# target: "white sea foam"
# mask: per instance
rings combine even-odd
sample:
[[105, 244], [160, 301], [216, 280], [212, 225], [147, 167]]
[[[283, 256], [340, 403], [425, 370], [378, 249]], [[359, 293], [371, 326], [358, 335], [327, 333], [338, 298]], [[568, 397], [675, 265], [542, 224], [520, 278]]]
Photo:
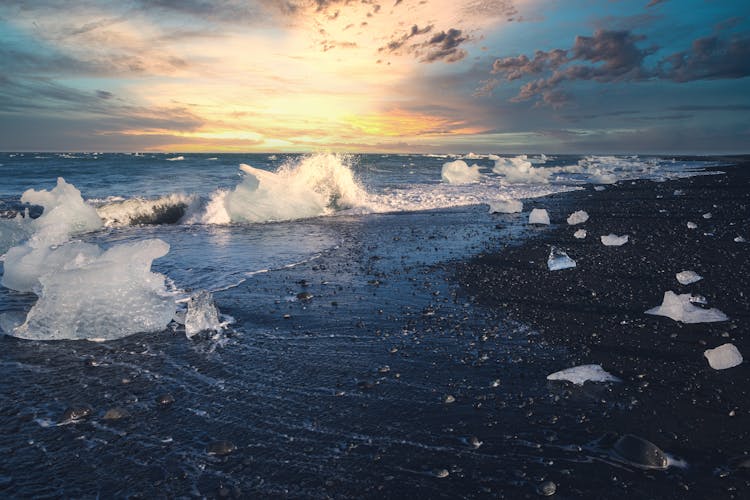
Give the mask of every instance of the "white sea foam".
[[184, 156], [175, 156], [177, 157], [168, 158], [165, 160], [170, 161], [182, 161], [185, 159]]
[[450, 184], [466, 184], [478, 182], [481, 177], [480, 168], [477, 164], [470, 167], [462, 160], [454, 160], [456, 161], [444, 163], [441, 172], [441, 180]]
[[510, 158], [491, 155], [488, 157], [495, 162], [493, 172], [504, 177], [505, 181], [509, 183], [519, 183], [544, 184], [549, 182], [553, 170], [541, 167], [534, 167], [525, 155]]
[[239, 167], [245, 175], [243, 181], [231, 191], [218, 190], [201, 213], [188, 213], [186, 221], [213, 224], [225, 224], [231, 222], [261, 222], [293, 220], [326, 215], [345, 208], [366, 206], [368, 202], [366, 192], [355, 179], [347, 163], [348, 157], [329, 154], [314, 154], [286, 163], [274, 173], [243, 164]]

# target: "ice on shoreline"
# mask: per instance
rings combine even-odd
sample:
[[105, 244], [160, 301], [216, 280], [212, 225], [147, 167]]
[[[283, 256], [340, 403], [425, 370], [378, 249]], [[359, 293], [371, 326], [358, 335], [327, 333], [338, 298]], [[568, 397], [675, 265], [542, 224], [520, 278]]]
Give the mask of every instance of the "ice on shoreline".
[[535, 208], [531, 211], [529, 215], [529, 219], [528, 223], [531, 224], [549, 225], [550, 223], [549, 215], [546, 209]]
[[206, 291], [200, 291], [199, 293], [191, 297], [188, 303], [187, 312], [185, 316], [185, 334], [189, 338], [203, 331], [219, 331], [227, 325], [221, 321], [219, 315], [219, 311], [214, 302], [212, 294]]
[[664, 292], [663, 301], [661, 305], [645, 311], [645, 314], [663, 316], [685, 323], [699, 323], [727, 321], [729, 318], [721, 311], [715, 308], [706, 309], [695, 304], [691, 299], [693, 298], [692, 294], [682, 294], [678, 295], [671, 291]]
[[447, 162], [443, 164], [441, 172], [441, 178], [443, 182], [456, 185], [473, 183], [478, 182], [481, 178], [480, 168], [477, 164], [470, 167], [462, 160], [456, 160], [451, 162]]
[[509, 199], [511, 200], [498, 200], [489, 202], [489, 213], [504, 213], [509, 214], [514, 213], [518, 213], [522, 212], [523, 208], [523, 203], [519, 200]]
[[566, 252], [552, 245], [547, 263], [549, 271], [553, 271], [576, 267], [576, 262], [568, 256]]
[[547, 380], [552, 380], [567, 381], [577, 385], [583, 385], [586, 381], [597, 382], [620, 382], [620, 379], [607, 372], [599, 364], [589, 364], [574, 367], [555, 372], [547, 376]]
[[707, 359], [710, 367], [716, 370], [722, 370], [731, 368], [742, 364], [744, 360], [741, 354], [734, 344], [730, 343], [727, 343], [713, 349], [704, 350], [704, 355]]
[[573, 236], [577, 239], [585, 239], [587, 236], [587, 231], [584, 229], [578, 229], [578, 230], [574, 232]]
[[679, 283], [683, 285], [688, 285], [694, 283], [703, 279], [702, 277], [693, 271], [687, 270], [676, 274], [676, 278]]
[[602, 243], [606, 246], [621, 246], [628, 242], [629, 236], [627, 235], [618, 236], [614, 234], [610, 234], [608, 235], [602, 235], [600, 238]]
[[585, 222], [590, 218], [587, 212], [583, 210], [579, 210], [572, 213], [567, 219], [567, 223], [570, 225], [577, 225]]

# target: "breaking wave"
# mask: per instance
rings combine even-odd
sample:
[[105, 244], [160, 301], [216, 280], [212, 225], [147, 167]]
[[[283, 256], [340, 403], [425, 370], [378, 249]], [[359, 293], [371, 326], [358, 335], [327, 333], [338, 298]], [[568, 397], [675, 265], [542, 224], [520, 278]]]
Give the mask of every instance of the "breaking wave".
[[134, 198], [110, 202], [97, 207], [97, 212], [107, 227], [120, 226], [158, 224], [171, 224], [178, 223], [183, 217], [190, 206], [199, 203], [199, 198], [195, 195], [171, 194], [155, 199]]

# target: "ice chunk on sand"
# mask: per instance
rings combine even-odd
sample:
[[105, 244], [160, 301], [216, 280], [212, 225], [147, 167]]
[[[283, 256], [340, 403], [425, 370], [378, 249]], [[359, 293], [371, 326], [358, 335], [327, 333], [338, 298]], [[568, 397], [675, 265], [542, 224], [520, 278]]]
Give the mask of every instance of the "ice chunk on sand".
[[706, 309], [694, 304], [691, 300], [692, 294], [682, 294], [678, 295], [671, 291], [666, 291], [664, 295], [662, 304], [645, 312], [647, 314], [668, 317], [676, 321], [680, 321], [684, 323], [697, 323], [726, 321], [729, 318], [722, 312], [715, 308]]
[[477, 182], [481, 179], [481, 174], [479, 171], [480, 168], [477, 164], [470, 167], [462, 160], [454, 160], [456, 161], [444, 163], [442, 168], [441, 175], [442, 180], [450, 184], [465, 184]]
[[736, 346], [731, 343], [726, 343], [716, 348], [705, 350], [703, 355], [706, 357], [711, 368], [718, 370], [728, 369], [739, 365], [743, 363], [743, 358]]
[[78, 267], [86, 262], [96, 259], [101, 253], [100, 249], [95, 245], [78, 242], [72, 242], [55, 247], [45, 246], [34, 248], [29, 243], [9, 249], [5, 256], [4, 273], [0, 283], [6, 287], [21, 292], [37, 292], [41, 289], [40, 278], [45, 275], [70, 267]]
[[529, 224], [540, 224], [549, 225], [550, 221], [548, 213], [546, 209], [541, 209], [535, 208], [530, 212], [529, 219]]
[[519, 200], [515, 200], [511, 199], [509, 200], [501, 200], [493, 201], [489, 202], [490, 209], [489, 212], [492, 213], [518, 213], [522, 212], [523, 208], [523, 203]]
[[165, 289], [165, 276], [150, 271], [152, 261], [166, 254], [170, 246], [157, 238], [133, 243], [120, 244], [98, 255], [92, 251], [80, 259], [74, 259], [61, 267], [39, 277], [39, 299], [29, 312], [24, 323], [5, 333], [22, 338], [40, 340], [79, 339], [109, 340], [140, 332], [162, 331], [172, 319], [175, 311], [174, 297]]
[[620, 379], [607, 372], [599, 364], [591, 364], [587, 365], [582, 365], [562, 370], [551, 374], [547, 376], [547, 380], [557, 380], [568, 381], [578, 385], [583, 385], [586, 381], [597, 382], [620, 382]]
[[567, 219], [567, 223], [570, 225], [575, 225], [580, 224], [586, 222], [589, 218], [588, 212], [581, 210], [572, 213]]
[[676, 274], [676, 278], [679, 283], [683, 285], [688, 285], [698, 281], [702, 279], [702, 277], [693, 271], [686, 270]]
[[746, 241], [746, 239], [745, 238], [741, 236], [736, 236], [733, 241], [739, 243], [745, 243]]
[[552, 245], [550, 252], [547, 263], [550, 271], [558, 270], [576, 267], [576, 262], [568, 256], [566, 252]]
[[226, 325], [219, 320], [219, 311], [213, 300], [212, 294], [206, 291], [200, 291], [199, 293], [191, 297], [188, 303], [187, 313], [185, 317], [185, 332], [187, 337], [191, 337], [203, 331], [219, 331]]
[[628, 235], [618, 236], [614, 234], [610, 234], [608, 235], [604, 235], [600, 237], [602, 243], [606, 246], [621, 246], [628, 242], [629, 237]]
[[573, 235], [575, 238], [580, 239], [585, 239], [587, 236], [587, 231], [584, 229], [578, 229]]
[[604, 186], [595, 186], [594, 189], [596, 191], [602, 191], [606, 190], [606, 187]]
[[673, 195], [674, 196], [683, 196], [685, 194], [683, 190], [677, 189], [678, 190], [674, 190]]
[[706, 212], [708, 213], [705, 213], [701, 216], [705, 219], [711, 219], [712, 217], [712, 213], [710, 212]]
[[698, 227], [696, 223], [690, 221], [688, 222], [687, 223], [687, 228], [690, 229], [697, 229], [697, 227]]

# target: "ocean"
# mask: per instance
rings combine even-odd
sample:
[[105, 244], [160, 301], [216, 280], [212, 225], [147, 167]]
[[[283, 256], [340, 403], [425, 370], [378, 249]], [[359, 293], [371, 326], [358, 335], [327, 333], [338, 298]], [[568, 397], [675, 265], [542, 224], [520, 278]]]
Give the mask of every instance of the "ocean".
[[[627, 156], [355, 155], [0, 153], [0, 245], [4, 286], [0, 288], [0, 325], [7, 336], [1, 337], [0, 446], [7, 454], [0, 467], [0, 486], [19, 496], [287, 496], [307, 498], [416, 495], [420, 497], [484, 496], [510, 485], [540, 482], [528, 465], [568, 460], [575, 451], [566, 444], [540, 454], [540, 444], [557, 440], [548, 430], [526, 426], [525, 401], [547, 397], [546, 380], [529, 375], [544, 372], [565, 352], [537, 340], [535, 331], [502, 318], [502, 306], [491, 312], [457, 289], [449, 264], [520, 241], [545, 229], [528, 225], [528, 208], [518, 213], [491, 213], [489, 208], [510, 200], [532, 200], [546, 195], [635, 179], [664, 180], [700, 174], [714, 163], [698, 158]], [[563, 224], [568, 214], [550, 213], [553, 224]]]

